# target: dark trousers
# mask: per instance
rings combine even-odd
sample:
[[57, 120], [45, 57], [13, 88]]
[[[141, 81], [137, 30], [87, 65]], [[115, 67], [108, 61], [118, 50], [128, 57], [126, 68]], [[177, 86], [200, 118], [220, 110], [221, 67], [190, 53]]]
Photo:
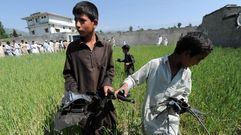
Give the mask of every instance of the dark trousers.
[[[54, 126], [56, 130], [61, 132], [65, 135], [72, 135], [72, 133], [77, 134], [75, 133], [82, 135], [118, 135], [116, 127], [116, 114], [114, 106], [111, 100], [111, 99], [104, 97], [106, 96], [99, 97], [101, 96], [93, 96], [92, 100], [93, 99], [91, 103], [86, 105], [87, 106], [80, 107], [78, 103], [81, 103], [80, 100], [77, 100], [71, 104], [70, 111], [68, 106], [67, 109], [61, 110], [56, 114], [55, 118]], [[78, 110], [82, 110], [78, 112], [75, 111]], [[77, 126], [77, 131], [76, 129]]]
[[107, 101], [109, 102], [104, 103], [102, 107], [96, 104], [97, 105], [93, 105], [94, 109], [97, 109], [94, 115], [86, 125], [87, 126], [83, 129], [84, 131], [84, 135], [116, 135], [117, 130], [116, 127], [116, 113], [113, 104], [111, 100]]

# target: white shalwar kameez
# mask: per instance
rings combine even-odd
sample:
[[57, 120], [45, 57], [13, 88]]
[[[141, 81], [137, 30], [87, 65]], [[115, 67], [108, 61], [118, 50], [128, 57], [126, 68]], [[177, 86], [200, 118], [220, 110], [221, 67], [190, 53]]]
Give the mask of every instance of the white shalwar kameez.
[[176, 75], [172, 78], [171, 72], [168, 59], [168, 56], [163, 57], [151, 60], [135, 73], [127, 77], [123, 82], [128, 84], [128, 89], [130, 89], [137, 85], [141, 84], [146, 81], [147, 83], [147, 89], [144, 101], [143, 109], [142, 114], [143, 124], [143, 130], [145, 135], [177, 135], [179, 131], [179, 114], [173, 111], [168, 111], [166, 105], [159, 105], [164, 102], [170, 97], [179, 99], [183, 98], [187, 102], [187, 98], [191, 91], [191, 72], [189, 68], [184, 68], [180, 69]]

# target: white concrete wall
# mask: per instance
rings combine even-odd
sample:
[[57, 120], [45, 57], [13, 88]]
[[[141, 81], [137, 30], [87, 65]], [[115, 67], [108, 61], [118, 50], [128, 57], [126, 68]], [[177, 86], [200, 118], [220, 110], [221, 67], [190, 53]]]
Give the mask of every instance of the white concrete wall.
[[[35, 31], [35, 34], [34, 35], [38, 35], [51, 34], [49, 33], [50, 32], [49, 25], [47, 24], [42, 24], [44, 25], [39, 25], [35, 27], [31, 28], [33, 27], [30, 27], [29, 30], [30, 35], [33, 35], [32, 32], [33, 31]], [[49, 29], [49, 32], [47, 34], [45, 31], [46, 27], [47, 28]]]
[[49, 23], [52, 23], [61, 25], [65, 26], [74, 27], [75, 25], [73, 21], [72, 23], [72, 20], [66, 18], [62, 18], [53, 16], [49, 16]]

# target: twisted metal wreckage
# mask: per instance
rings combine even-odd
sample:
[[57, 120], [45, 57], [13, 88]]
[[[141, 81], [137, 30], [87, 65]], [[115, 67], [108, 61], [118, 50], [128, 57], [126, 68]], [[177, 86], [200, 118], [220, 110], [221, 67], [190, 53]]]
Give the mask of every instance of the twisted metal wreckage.
[[[87, 113], [87, 108], [89, 104], [90, 104], [95, 100], [100, 100], [97, 95], [92, 97], [84, 94], [73, 95], [73, 93], [69, 93], [71, 98], [68, 103], [63, 104], [60, 111], [56, 113], [54, 124], [54, 128], [56, 131], [60, 131], [68, 127], [72, 126], [77, 125], [81, 127], [85, 125], [85, 124], [91, 116], [92, 114], [88, 112]], [[210, 135], [210, 133], [202, 121], [202, 116], [206, 114], [198, 110], [193, 108], [187, 103], [182, 99], [179, 100], [175, 98], [170, 97], [165, 101], [153, 107], [157, 107], [165, 105], [167, 107], [166, 110], [172, 109], [179, 114], [186, 113], [184, 112], [190, 113], [193, 117], [197, 119], [208, 135]], [[107, 96], [103, 99], [100, 102], [100, 108], [103, 107], [102, 105], [109, 100], [116, 99], [134, 104], [135, 100], [134, 99], [130, 99], [124, 96], [124, 93], [119, 93], [117, 94], [117, 98], [115, 97], [113, 92], [109, 92], [108, 96]]]

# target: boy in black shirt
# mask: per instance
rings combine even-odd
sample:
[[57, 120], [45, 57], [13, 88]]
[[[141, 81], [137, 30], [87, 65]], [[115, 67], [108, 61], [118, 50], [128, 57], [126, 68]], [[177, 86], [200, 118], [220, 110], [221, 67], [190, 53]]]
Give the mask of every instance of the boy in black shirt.
[[124, 68], [126, 75], [127, 76], [128, 76], [134, 73], [134, 65], [135, 61], [133, 55], [132, 55], [129, 53], [128, 53], [130, 49], [130, 46], [128, 45], [124, 45], [123, 47], [122, 45], [122, 50], [125, 55], [125, 56], [123, 60], [119, 59], [116, 60], [119, 62], [124, 62]]

